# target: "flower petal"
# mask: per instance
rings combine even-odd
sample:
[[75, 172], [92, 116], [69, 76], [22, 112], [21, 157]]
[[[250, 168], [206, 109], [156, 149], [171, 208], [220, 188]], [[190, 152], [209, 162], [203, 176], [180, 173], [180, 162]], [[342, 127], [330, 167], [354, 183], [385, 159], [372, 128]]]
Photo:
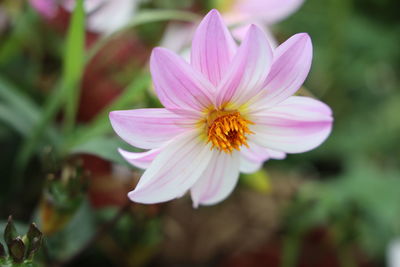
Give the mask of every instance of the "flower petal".
[[262, 20], [264, 23], [271, 24], [277, 23], [296, 11], [302, 4], [305, 0], [247, 0], [245, 1], [237, 1], [237, 5], [233, 8], [238, 12], [242, 14], [248, 14], [247, 18]]
[[250, 141], [248, 141], [249, 147], [250, 148], [244, 147], [240, 150], [241, 154], [240, 165], [240, 171], [244, 173], [252, 173], [256, 171], [262, 167], [262, 163], [270, 159], [284, 159], [286, 155], [284, 152], [276, 151], [262, 147]]
[[215, 89], [211, 83], [204, 78], [202, 74], [197, 71], [190, 65], [174, 53], [166, 49], [160, 48], [155, 48], [152, 53], [150, 63], [151, 72], [156, 92], [161, 102], [166, 108], [189, 109], [201, 111], [210, 106]]
[[204, 76], [208, 78], [211, 83], [217, 86], [228, 68], [231, 61], [236, 52], [236, 44], [224, 23], [218, 11], [214, 9], [209, 12], [202, 21], [196, 31], [193, 39], [191, 53], [191, 63], [193, 67], [204, 74]]
[[138, 109], [134, 110], [111, 111], [109, 117], [114, 131], [124, 140], [133, 146], [145, 149], [150, 149], [157, 148], [181, 133], [187, 131], [189, 127], [195, 125], [195, 120], [187, 118], [165, 109]]
[[271, 107], [286, 99], [295, 93], [301, 86], [304, 82], [310, 70], [312, 59], [312, 44], [309, 35], [305, 33], [301, 33], [293, 36], [277, 48], [274, 52], [274, 61], [262, 92], [257, 96], [251, 100], [252, 104], [249, 104], [252, 109], [267, 108]]
[[272, 60], [272, 50], [267, 39], [265, 34], [256, 26], [252, 24], [249, 29], [246, 37], [233, 60], [229, 69], [218, 88], [218, 93], [216, 103], [219, 107], [223, 106], [229, 102], [235, 106], [239, 106], [257, 94], [262, 88], [263, 83], [268, 75]]
[[333, 118], [330, 108], [322, 102], [306, 97], [293, 96], [282, 102], [278, 105], [270, 109], [253, 114], [251, 119], [255, 124], [250, 128], [256, 134], [248, 136], [250, 140], [258, 144], [267, 148], [288, 153], [299, 153], [308, 151], [318, 146], [327, 138], [331, 131]]
[[272, 159], [281, 160], [286, 158], [286, 153], [283, 152], [270, 149], [266, 149], [266, 151], [269, 155], [269, 158]]
[[229, 154], [219, 151], [213, 150], [212, 158], [209, 165], [202, 175], [202, 176], [191, 189], [191, 195], [194, 207], [196, 207], [200, 204], [205, 205], [210, 205], [218, 203], [228, 197], [235, 187], [237, 183], [239, 175], [239, 163], [240, 153], [236, 152]]
[[138, 168], [144, 169], [148, 168], [157, 155], [161, 152], [161, 148], [155, 149], [154, 149], [144, 152], [132, 152], [126, 151], [120, 148], [119, 147], [118, 151], [124, 159], [128, 161], [129, 163]]
[[263, 163], [261, 160], [261, 162], [249, 160], [249, 159], [242, 155], [241, 154], [240, 161], [240, 172], [249, 174], [257, 171], [262, 168]]
[[210, 150], [210, 146], [205, 143], [204, 140], [200, 139], [196, 131], [185, 133], [176, 138], [166, 145], [162, 152], [158, 155], [148, 169], [144, 173], [135, 189], [127, 195], [132, 201], [142, 203], [155, 203], [164, 202], [182, 196], [189, 188], [193, 186], [208, 166], [213, 155]]

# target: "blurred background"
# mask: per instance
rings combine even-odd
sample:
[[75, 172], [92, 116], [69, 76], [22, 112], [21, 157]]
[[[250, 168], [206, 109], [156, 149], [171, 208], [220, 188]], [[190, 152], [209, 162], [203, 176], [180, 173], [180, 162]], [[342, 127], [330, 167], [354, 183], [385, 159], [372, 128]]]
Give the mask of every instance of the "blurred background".
[[[12, 214], [18, 235], [23, 236], [34, 221], [42, 234], [40, 248], [32, 250], [30, 235], [17, 242], [9, 226], [0, 249], [0, 266], [12, 266], [13, 262], [23, 262], [29, 266], [348, 266], [384, 266], [399, 267], [400, 241], [400, 19], [400, 2], [396, 0], [321, 0], [289, 1], [265, 0], [265, 2], [282, 2], [284, 11], [259, 9], [254, 11], [237, 8], [247, 0], [140, 0], [111, 0], [97, 6], [90, 0], [65, 3], [53, 0], [1, 0], [0, 8], [0, 234], [6, 228], [8, 216]], [[142, 171], [127, 165], [117, 152], [117, 146], [132, 150], [113, 133], [107, 116], [110, 110], [161, 106], [151, 89], [148, 61], [152, 48], [159, 45], [166, 46], [184, 55], [189, 47], [193, 28], [211, 8], [219, 9], [240, 41], [240, 25], [255, 21], [272, 34], [278, 44], [297, 32], [308, 32], [313, 39], [314, 55], [312, 70], [301, 93], [319, 98], [332, 107], [335, 119], [333, 132], [325, 143], [311, 152], [289, 156], [283, 161], [269, 160], [258, 173], [241, 176], [239, 185], [228, 199], [218, 205], [193, 209], [189, 196], [159, 205], [142, 205], [129, 202], [125, 194], [136, 185]], [[33, 258], [27, 251], [35, 251]]]

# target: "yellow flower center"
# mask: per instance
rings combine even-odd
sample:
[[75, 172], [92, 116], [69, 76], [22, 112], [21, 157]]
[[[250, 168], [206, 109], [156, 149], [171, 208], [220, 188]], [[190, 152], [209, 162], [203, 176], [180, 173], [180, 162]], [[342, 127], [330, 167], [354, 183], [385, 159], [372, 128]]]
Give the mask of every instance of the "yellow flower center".
[[214, 111], [209, 114], [207, 121], [207, 125], [208, 127], [207, 131], [208, 141], [212, 143], [212, 148], [216, 148], [227, 153], [231, 153], [234, 149], [239, 150], [242, 145], [248, 147], [246, 135], [254, 133], [248, 129], [248, 125], [254, 123], [246, 119], [241, 116], [240, 112], [236, 111]]

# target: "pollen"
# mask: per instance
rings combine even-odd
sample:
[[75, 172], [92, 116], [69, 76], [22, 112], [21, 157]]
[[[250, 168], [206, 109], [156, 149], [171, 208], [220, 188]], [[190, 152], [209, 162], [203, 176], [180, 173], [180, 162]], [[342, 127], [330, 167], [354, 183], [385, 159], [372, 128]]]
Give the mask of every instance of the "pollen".
[[215, 111], [210, 114], [207, 122], [208, 126], [208, 142], [211, 142], [213, 148], [218, 149], [227, 153], [231, 153], [235, 149], [239, 151], [242, 145], [248, 147], [247, 139], [247, 135], [254, 133], [249, 130], [248, 126], [254, 123], [246, 119], [241, 116], [240, 112], [236, 111]]

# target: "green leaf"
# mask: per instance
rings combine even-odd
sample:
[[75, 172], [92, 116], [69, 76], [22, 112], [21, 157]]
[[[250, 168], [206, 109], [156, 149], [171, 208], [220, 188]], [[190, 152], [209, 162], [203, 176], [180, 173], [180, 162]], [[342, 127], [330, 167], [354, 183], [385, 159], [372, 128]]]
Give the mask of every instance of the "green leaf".
[[19, 177], [22, 173], [35, 150], [38, 143], [42, 137], [50, 122], [55, 116], [62, 104], [67, 100], [66, 111], [66, 131], [73, 127], [78, 99], [78, 90], [76, 89], [82, 74], [84, 63], [84, 19], [83, 0], [77, 0], [77, 4], [73, 13], [67, 37], [67, 44], [64, 57], [64, 61], [63, 76], [61, 82], [57, 88], [53, 90], [51, 95], [48, 99], [38, 122], [34, 128], [30, 136], [24, 143], [17, 157], [17, 165], [19, 172]]
[[[33, 126], [39, 121], [41, 113], [41, 109], [27, 96], [21, 93], [19, 89], [12, 84], [6, 79], [0, 75], [0, 119], [10, 126], [18, 132], [23, 136], [27, 137], [31, 135]], [[45, 131], [45, 136], [54, 143], [59, 139], [57, 133], [53, 127], [48, 127]]]
[[28, 97], [19, 92], [18, 88], [17, 88], [3, 77], [0, 75], [0, 99], [7, 103], [7, 105], [12, 107], [19, 111], [19, 113], [24, 114], [28, 121], [35, 121], [39, 117], [40, 111], [36, 104], [32, 102], [32, 100]]
[[[150, 83], [150, 77], [147, 73], [143, 73], [136, 78], [123, 92], [119, 97], [115, 100], [99, 114], [94, 119], [90, 124], [80, 129], [66, 142], [63, 151], [65, 153], [76, 153], [79, 149], [79, 145], [87, 143], [96, 138], [103, 136], [112, 131], [108, 116], [109, 112], [113, 110], [126, 109], [131, 108], [138, 105], [144, 101], [145, 96], [144, 94]], [[111, 157], [115, 159], [115, 155]], [[116, 150], [117, 146], [113, 148]]]
[[19, 114], [18, 110], [15, 110], [14, 108], [4, 104], [0, 103], [0, 121], [2, 121], [7, 125], [23, 136], [27, 137], [32, 126], [29, 122], [27, 123], [26, 121], [26, 117], [20, 114]]
[[66, 50], [64, 56], [63, 81], [67, 91], [66, 97], [65, 118], [65, 125], [67, 132], [73, 128], [75, 120], [77, 109], [79, 93], [79, 82], [82, 75], [85, 62], [84, 53], [85, 55], [85, 13], [83, 4], [83, 0], [77, 0], [75, 8], [72, 17], [68, 32], [66, 44]]
[[128, 146], [124, 142], [117, 138], [103, 137], [99, 137], [92, 139], [85, 143], [79, 145], [71, 150], [71, 154], [89, 154], [97, 156], [110, 161], [125, 165], [126, 163], [120, 155], [117, 150], [120, 147]]
[[176, 21], [192, 22], [199, 21], [201, 17], [194, 13], [185, 11], [171, 10], [165, 10], [159, 9], [161, 10], [143, 10], [139, 13], [135, 15], [131, 21], [124, 27], [110, 35], [105, 36], [97, 42], [89, 52], [88, 56], [89, 60], [107, 43], [113, 38], [122, 32], [126, 30], [143, 24], [161, 21], [175, 20]]

